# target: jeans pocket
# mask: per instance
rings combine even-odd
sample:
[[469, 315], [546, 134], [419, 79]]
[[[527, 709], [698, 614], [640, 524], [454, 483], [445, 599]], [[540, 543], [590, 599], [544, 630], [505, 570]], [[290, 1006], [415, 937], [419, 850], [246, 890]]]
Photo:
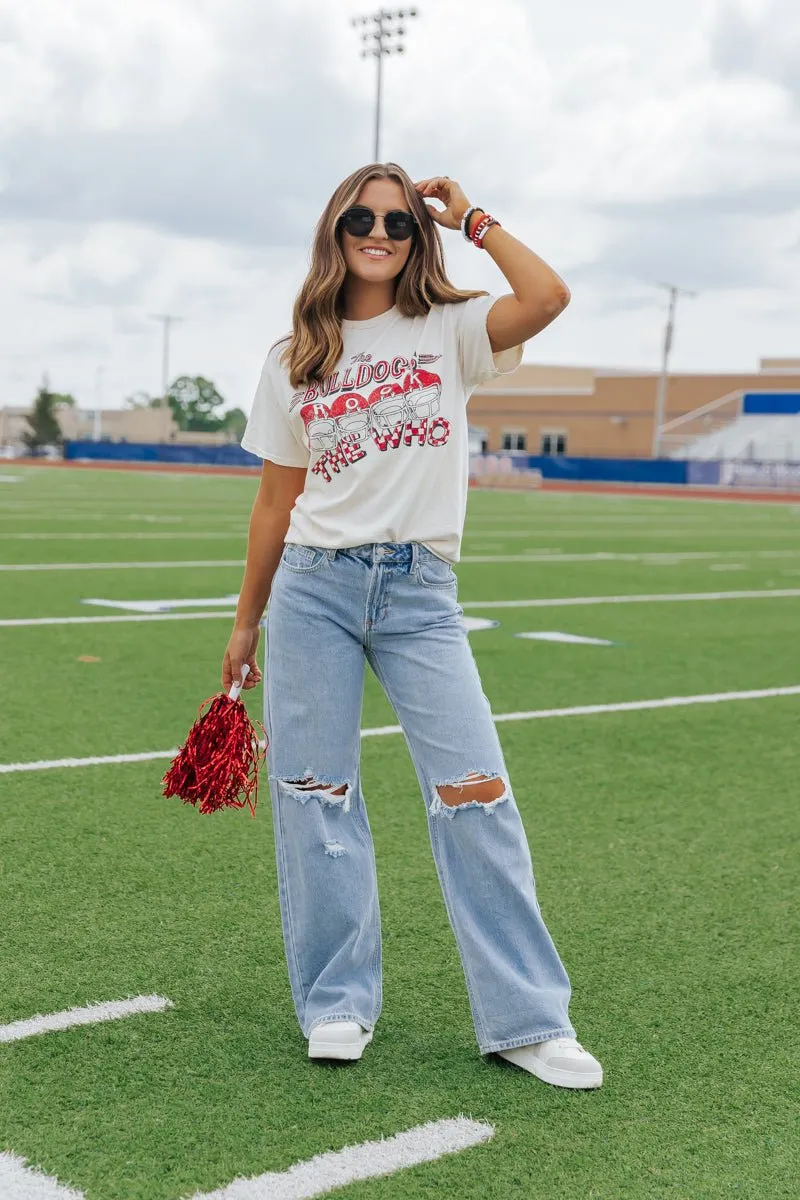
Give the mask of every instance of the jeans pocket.
[[320, 548], [291, 543], [286, 543], [281, 556], [281, 564], [288, 569], [300, 573], [308, 573], [317, 570], [326, 558], [326, 551]]
[[416, 573], [417, 581], [425, 587], [432, 588], [455, 588], [457, 584], [457, 578], [450, 563], [420, 545], [417, 552]]

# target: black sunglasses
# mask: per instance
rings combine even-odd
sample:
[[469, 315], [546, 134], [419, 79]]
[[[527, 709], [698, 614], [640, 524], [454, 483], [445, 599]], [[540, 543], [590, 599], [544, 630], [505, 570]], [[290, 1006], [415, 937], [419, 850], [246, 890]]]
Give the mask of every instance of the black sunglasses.
[[[345, 211], [339, 220], [339, 225], [349, 234], [354, 237], [367, 237], [371, 232], [376, 222], [376, 214], [370, 208], [363, 206], [355, 206]], [[383, 220], [387, 237], [396, 241], [406, 240], [412, 236], [417, 220], [412, 213], [402, 210], [393, 210], [385, 214]]]

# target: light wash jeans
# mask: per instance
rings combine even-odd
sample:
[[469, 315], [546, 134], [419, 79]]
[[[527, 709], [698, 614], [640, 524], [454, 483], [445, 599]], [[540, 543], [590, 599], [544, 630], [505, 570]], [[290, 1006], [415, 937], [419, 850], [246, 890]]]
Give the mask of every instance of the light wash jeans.
[[[305, 1037], [321, 1022], [352, 1019], [371, 1030], [381, 1010], [381, 936], [374, 850], [360, 781], [360, 728], [365, 660], [371, 665], [401, 723], [425, 800], [436, 867], [464, 971], [478, 1044], [482, 1054], [561, 1036], [576, 1036], [568, 1015], [570, 982], [539, 911], [529, 847], [508, 779], [498, 736], [461, 619], [456, 578], [450, 565], [418, 543], [386, 543], [333, 551], [288, 543], [274, 578], [266, 625], [265, 721], [284, 942], [295, 1009]], [[497, 801], [444, 805], [436, 786], [458, 783], [472, 772], [503, 780], [506, 788]], [[311, 780], [318, 788], [297, 786]]]

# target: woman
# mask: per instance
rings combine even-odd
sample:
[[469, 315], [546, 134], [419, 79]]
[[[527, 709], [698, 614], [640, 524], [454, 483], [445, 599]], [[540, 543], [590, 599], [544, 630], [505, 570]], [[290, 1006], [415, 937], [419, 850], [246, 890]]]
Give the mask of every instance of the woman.
[[[358, 1060], [370, 1039], [381, 1007], [381, 940], [373, 846], [360, 782], [359, 733], [365, 658], [380, 681], [402, 724], [423, 793], [437, 870], [461, 955], [480, 1052], [497, 1054], [553, 1085], [581, 1088], [600, 1087], [603, 1068], [577, 1041], [567, 1013], [571, 986], [539, 911], [530, 855], [494, 724], [460, 617], [455, 573], [466, 508], [468, 465], [467, 398], [476, 386], [519, 365], [523, 343], [547, 326], [569, 303], [568, 287], [542, 260], [469, 202], [458, 184], [444, 176], [415, 183], [391, 162], [363, 167], [338, 186], [317, 225], [309, 273], [295, 303], [292, 332], [268, 353], [242, 444], [265, 461], [251, 518], [247, 562], [235, 623], [223, 660], [225, 689], [249, 666], [245, 689], [258, 685], [259, 623], [268, 599], [265, 713], [283, 931], [294, 1003], [311, 1058]], [[512, 290], [501, 298], [455, 288], [447, 278], [438, 226], [460, 231], [493, 258]]]

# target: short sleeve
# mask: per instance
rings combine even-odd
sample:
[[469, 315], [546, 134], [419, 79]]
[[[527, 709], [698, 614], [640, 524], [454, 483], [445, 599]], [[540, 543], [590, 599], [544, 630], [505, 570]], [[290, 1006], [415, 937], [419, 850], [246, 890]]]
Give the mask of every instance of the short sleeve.
[[260, 457], [280, 465], [296, 467], [307, 467], [310, 457], [308, 448], [295, 435], [289, 419], [287, 389], [282, 379], [279, 357], [284, 345], [280, 343], [270, 350], [260, 376], [249, 417], [241, 443], [243, 448]]
[[511, 372], [519, 366], [522, 358], [523, 344], [493, 354], [487, 329], [487, 317], [497, 298], [491, 295], [484, 295], [456, 304], [456, 331], [459, 361], [462, 379], [466, 388], [470, 390], [500, 375]]

